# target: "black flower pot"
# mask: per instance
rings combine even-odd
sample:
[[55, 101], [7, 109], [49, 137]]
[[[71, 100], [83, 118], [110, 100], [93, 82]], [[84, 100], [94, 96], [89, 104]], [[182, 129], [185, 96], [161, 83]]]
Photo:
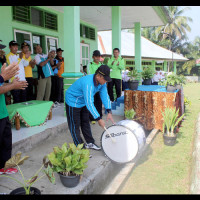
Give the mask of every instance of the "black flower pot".
[[67, 187], [71, 188], [77, 186], [80, 181], [80, 177], [82, 177], [80, 175], [74, 176], [65, 176], [60, 173], [58, 173], [60, 177], [60, 179], [62, 183], [65, 187]]
[[151, 79], [144, 79], [143, 84], [146, 85], [151, 85]]
[[[21, 188], [18, 188], [10, 192], [10, 195], [26, 195], [25, 189], [23, 187], [19, 187]], [[41, 194], [40, 190], [34, 187], [30, 187], [30, 195], [41, 195]]]
[[165, 145], [170, 146], [174, 146], [176, 142], [177, 135], [173, 136], [175, 137], [170, 137], [165, 134], [163, 135], [164, 143]]
[[168, 84], [166, 88], [168, 92], [175, 92], [176, 90], [176, 84], [175, 86], [169, 85]]
[[128, 84], [129, 89], [132, 90], [137, 90], [138, 89], [139, 81], [135, 80], [131, 81], [129, 81]]
[[181, 89], [181, 85], [179, 84], [177, 84], [176, 87], [177, 90]]

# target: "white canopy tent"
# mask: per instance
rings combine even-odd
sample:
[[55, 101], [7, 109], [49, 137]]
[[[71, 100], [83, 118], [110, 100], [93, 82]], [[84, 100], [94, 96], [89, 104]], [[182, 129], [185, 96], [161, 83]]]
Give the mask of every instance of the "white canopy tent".
[[[172, 53], [173, 55], [173, 61], [185, 61], [189, 60], [181, 55], [180, 55], [162, 47], [154, 43], [142, 36], [141, 39], [141, 52], [142, 60], [151, 60], [162, 61], [166, 60], [167, 61], [171, 61], [172, 59]], [[122, 31], [121, 34], [121, 55], [124, 57], [130, 58], [134, 58], [135, 56], [135, 37], [134, 33]], [[101, 31], [99, 32], [98, 33], [98, 48], [102, 55], [108, 55], [108, 56], [112, 55], [112, 32], [110, 31]]]

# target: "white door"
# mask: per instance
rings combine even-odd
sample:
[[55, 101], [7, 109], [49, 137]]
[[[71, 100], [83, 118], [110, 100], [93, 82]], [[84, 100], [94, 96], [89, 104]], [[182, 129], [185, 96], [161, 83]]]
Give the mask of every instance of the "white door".
[[89, 48], [89, 44], [80, 43], [80, 57], [81, 71], [83, 66], [88, 64], [90, 61]]

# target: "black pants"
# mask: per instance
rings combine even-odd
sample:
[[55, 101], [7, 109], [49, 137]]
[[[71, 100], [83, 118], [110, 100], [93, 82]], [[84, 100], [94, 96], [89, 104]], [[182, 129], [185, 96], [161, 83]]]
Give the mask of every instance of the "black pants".
[[11, 93], [13, 97], [13, 103], [15, 104], [16, 103], [25, 102], [26, 100], [26, 89], [24, 90], [18, 89], [16, 90], [11, 90]]
[[28, 87], [26, 89], [26, 100], [29, 101], [34, 100], [33, 93], [33, 89], [34, 79], [31, 77], [27, 77], [26, 80], [28, 83]]
[[9, 119], [9, 117], [5, 117], [7, 118], [0, 119], [0, 169], [4, 167], [6, 161], [10, 159], [11, 158], [12, 148], [12, 138], [11, 125]]
[[68, 125], [69, 129], [73, 139], [75, 145], [81, 144], [84, 143], [84, 142], [81, 137], [80, 132], [80, 127], [86, 143], [94, 143], [94, 139], [92, 135], [91, 129], [89, 121], [89, 112], [86, 106], [79, 108], [71, 107], [66, 104], [66, 110]]
[[[102, 111], [102, 101], [100, 95], [100, 94], [98, 91], [94, 96], [94, 106], [95, 106], [97, 110], [100, 115], [101, 118], [103, 116]], [[93, 117], [89, 111], [89, 117], [90, 121], [96, 121]]]
[[150, 85], [158, 85], [158, 82], [154, 82]]
[[57, 100], [59, 103], [63, 103], [64, 101], [64, 97], [63, 82], [63, 78], [59, 77], [58, 78], [57, 93]]
[[54, 101], [53, 102], [57, 101], [58, 95], [58, 78], [60, 77], [53, 75], [55, 76], [51, 76], [51, 90], [50, 101]]
[[110, 97], [110, 100], [113, 101], [114, 101], [113, 88], [113, 86], [115, 86], [117, 97], [118, 99], [121, 95], [121, 79], [115, 79], [113, 77], [111, 82], [108, 82], [108, 93]]

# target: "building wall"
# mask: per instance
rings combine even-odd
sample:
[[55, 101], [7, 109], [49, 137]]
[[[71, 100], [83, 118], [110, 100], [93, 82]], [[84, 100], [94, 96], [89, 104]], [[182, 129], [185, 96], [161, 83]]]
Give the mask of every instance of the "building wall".
[[[0, 6], [0, 25], [1, 29], [0, 34], [0, 40], [3, 40], [2, 44], [4, 44], [8, 46], [3, 50], [7, 53], [5, 54], [9, 53], [9, 49], [8, 44], [11, 40], [14, 40], [14, 29], [17, 29], [22, 31], [33, 32], [31, 33], [39, 34], [45, 36], [49, 36], [58, 38], [58, 47], [62, 48], [63, 50], [64, 46], [64, 40], [63, 23], [64, 25], [63, 18], [63, 13], [49, 8], [44, 6], [35, 6], [33, 7], [48, 11], [52, 13], [57, 15], [58, 30], [57, 31], [49, 29], [26, 23], [14, 20], [13, 21], [12, 6]], [[97, 49], [98, 49], [97, 38], [97, 30], [95, 25], [89, 24], [88, 23], [81, 20], [80, 23], [91, 27], [95, 29], [95, 31], [96, 39], [94, 40], [87, 39], [82, 37], [80, 39], [80, 43], [83, 39], [85, 43], [90, 45], [90, 60], [92, 60], [92, 52]], [[45, 46], [44, 50], [43, 48], [44, 53], [48, 53], [46, 51], [46, 43]], [[36, 74], [38, 73], [34, 73], [34, 77], [38, 76]], [[33, 71], [37, 71], [36, 66]], [[33, 53], [32, 57], [36, 56]], [[69, 26], [69, 30], [70, 32], [70, 28]]]

